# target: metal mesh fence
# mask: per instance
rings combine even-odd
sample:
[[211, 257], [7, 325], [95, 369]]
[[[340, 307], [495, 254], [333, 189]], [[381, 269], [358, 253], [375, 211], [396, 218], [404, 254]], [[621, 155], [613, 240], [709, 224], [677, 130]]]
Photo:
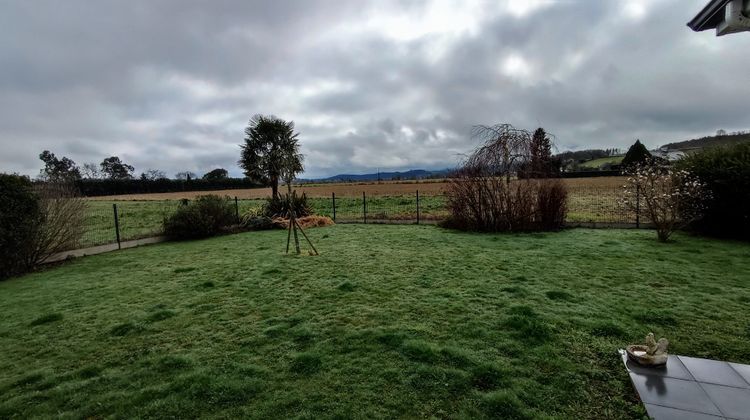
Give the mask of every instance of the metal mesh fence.
[[[445, 219], [448, 215], [445, 195], [422, 195], [415, 193], [392, 196], [346, 196], [316, 197], [307, 199], [315, 214], [331, 217], [338, 223], [429, 223]], [[79, 243], [79, 248], [116, 243], [118, 239], [118, 227], [120, 242], [162, 235], [163, 231], [163, 220], [177, 209], [182, 203], [178, 200], [158, 201], [89, 201], [85, 221], [84, 233]], [[568, 186], [568, 212], [566, 222], [571, 225], [626, 225], [639, 226], [647, 223], [643, 215], [625, 208], [620, 202], [622, 192], [620, 188], [611, 186]], [[237, 214], [241, 217], [250, 212], [257, 212], [266, 201], [262, 199], [252, 199], [238, 200], [232, 200]], [[117, 212], [117, 222], [115, 218], [115, 207]]]
[[118, 217], [121, 241], [126, 241], [162, 235], [163, 231], [163, 219], [171, 214], [181, 205], [179, 201], [132, 201], [117, 203]]
[[598, 223], [609, 224], [637, 224], [643, 220], [637, 216], [636, 212], [628, 209], [620, 202], [622, 198], [622, 189], [617, 187], [604, 187], [574, 186], [568, 188], [568, 211], [566, 222], [570, 224], [594, 224]]
[[[412, 195], [388, 196], [335, 197], [311, 199], [316, 214], [332, 217], [337, 222], [397, 223], [412, 222], [431, 222], [443, 220], [448, 216], [449, 212], [446, 206], [446, 197], [441, 195], [435, 196], [418, 196], [416, 192]], [[566, 222], [573, 225], [580, 224], [589, 224], [636, 225], [645, 221], [641, 213], [639, 218], [635, 211], [629, 210], [621, 204], [622, 193], [619, 187], [585, 187], [576, 186], [568, 188], [568, 211]]]
[[86, 213], [84, 217], [84, 227], [83, 234], [78, 243], [78, 248], [84, 248], [116, 242], [116, 234], [113, 208], [111, 204], [92, 201], [88, 201], [87, 206]]

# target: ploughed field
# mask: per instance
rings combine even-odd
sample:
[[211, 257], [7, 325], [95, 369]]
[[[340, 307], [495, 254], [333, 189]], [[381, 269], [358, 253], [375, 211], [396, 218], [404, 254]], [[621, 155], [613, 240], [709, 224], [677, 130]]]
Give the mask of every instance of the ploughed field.
[[0, 418], [206, 417], [211, 418], [571, 418], [642, 418], [644, 414], [616, 351], [650, 332], [670, 338], [673, 353], [750, 364], [750, 277], [750, 245], [677, 234], [673, 243], [658, 243], [652, 231], [572, 229], [556, 233], [515, 235], [458, 233], [433, 226], [339, 225], [307, 231], [321, 253], [319, 257], [283, 255], [286, 231], [253, 232], [182, 243], [166, 243], [94, 256], [0, 283]]
[[[308, 197], [330, 198], [334, 192], [337, 197], [360, 197], [364, 191], [367, 196], [391, 196], [414, 195], [418, 189], [421, 196], [442, 195], [446, 184], [444, 180], [423, 180], [419, 181], [385, 181], [378, 183], [343, 183], [305, 184], [294, 186], [298, 193], [304, 192]], [[271, 196], [271, 188], [258, 188], [256, 189], [242, 189], [210, 191], [193, 191], [166, 193], [119, 195], [94, 197], [90, 200], [101, 200], [105, 201], [120, 200], [177, 200], [185, 198], [190, 199], [200, 195], [209, 194], [225, 195], [242, 199], [261, 199]], [[572, 189], [596, 188], [600, 189], [617, 188], [624, 184], [624, 177], [598, 177], [596, 178], [572, 178], [562, 180]], [[285, 192], [284, 187], [280, 187], [280, 191]]]

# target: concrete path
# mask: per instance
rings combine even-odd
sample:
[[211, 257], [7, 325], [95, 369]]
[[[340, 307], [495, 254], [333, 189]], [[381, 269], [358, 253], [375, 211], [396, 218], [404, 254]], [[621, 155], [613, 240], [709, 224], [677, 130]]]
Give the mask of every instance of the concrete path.
[[114, 251], [120, 249], [131, 248], [144, 245], [157, 243], [166, 241], [166, 237], [161, 236], [159, 237], [153, 237], [121, 242], [119, 249], [117, 244], [117, 243], [67, 251], [56, 254], [47, 259], [44, 263], [50, 263], [62, 261], [69, 258], [74, 258], [104, 253]]

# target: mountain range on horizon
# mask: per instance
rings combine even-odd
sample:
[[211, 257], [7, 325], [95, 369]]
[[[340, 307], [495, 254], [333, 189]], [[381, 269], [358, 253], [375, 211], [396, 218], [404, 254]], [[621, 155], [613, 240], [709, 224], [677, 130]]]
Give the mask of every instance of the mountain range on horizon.
[[[328, 177], [309, 179], [301, 179], [298, 181], [304, 183], [319, 182], [356, 182], [404, 180], [413, 180], [435, 178], [439, 178], [444, 176], [452, 170], [447, 168], [446, 169], [434, 170], [415, 169], [404, 171], [393, 171], [358, 174], [340, 174]], [[723, 146], [746, 142], [750, 142], [750, 133], [746, 131], [710, 136], [677, 142], [667, 143], [660, 147], [676, 150], [688, 151], [692, 150]]]

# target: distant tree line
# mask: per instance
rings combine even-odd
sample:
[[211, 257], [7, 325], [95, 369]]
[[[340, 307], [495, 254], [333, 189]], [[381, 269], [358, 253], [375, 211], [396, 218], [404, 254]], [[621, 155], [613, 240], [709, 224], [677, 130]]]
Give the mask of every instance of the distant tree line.
[[701, 149], [719, 146], [730, 146], [737, 144], [750, 142], [750, 131], [738, 131], [729, 133], [724, 130], [718, 130], [715, 136], [708, 136], [696, 139], [678, 142], [669, 143], [663, 146], [669, 149]]
[[43, 182], [58, 183], [74, 183], [83, 195], [89, 196], [146, 193], [157, 193], [196, 190], [211, 190], [259, 187], [260, 183], [246, 179], [237, 179], [229, 178], [228, 171], [222, 168], [213, 169], [199, 178], [195, 173], [187, 171], [179, 172], [175, 175], [175, 179], [169, 179], [164, 171], [156, 169], [149, 169], [143, 172], [137, 179], [134, 175], [134, 167], [124, 162], [118, 156], [112, 156], [104, 159], [100, 164], [88, 163], [79, 168], [73, 160], [66, 157], [59, 158], [52, 152], [45, 150], [39, 156], [44, 165], [40, 172], [38, 179]]
[[84, 196], [98, 196], [113, 195], [159, 193], [189, 191], [205, 191], [229, 189], [244, 189], [261, 187], [262, 185], [247, 178], [199, 179], [182, 180], [163, 178], [159, 179], [81, 179], [73, 181]]
[[[40, 172], [38, 179], [44, 181], [58, 182], [63, 181], [74, 181], [82, 179], [103, 180], [135, 180], [134, 167], [124, 162], [118, 156], [112, 156], [104, 159], [100, 164], [86, 163], [80, 169], [73, 160], [66, 157], [59, 158], [52, 152], [45, 150], [39, 156], [44, 165]], [[156, 169], [148, 169], [142, 173], [138, 179], [153, 181], [169, 178], [164, 171]], [[201, 178], [208, 180], [217, 180], [229, 178], [227, 169], [218, 168], [205, 173]], [[175, 180], [194, 180], [198, 178], [195, 173], [186, 171], [175, 173]]]

